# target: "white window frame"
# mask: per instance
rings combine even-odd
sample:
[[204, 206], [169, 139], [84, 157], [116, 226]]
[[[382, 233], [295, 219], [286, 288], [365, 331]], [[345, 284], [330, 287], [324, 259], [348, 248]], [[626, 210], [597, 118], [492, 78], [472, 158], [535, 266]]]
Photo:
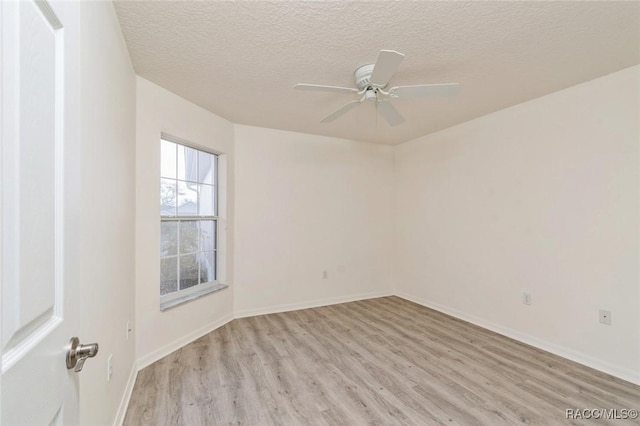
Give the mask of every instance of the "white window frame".
[[[204, 152], [215, 156], [215, 176], [214, 184], [216, 212], [214, 216], [188, 216], [182, 215], [164, 216], [159, 212], [160, 222], [176, 222], [179, 229], [181, 221], [206, 221], [213, 220], [215, 224], [216, 241], [214, 250], [215, 256], [215, 280], [205, 283], [198, 284], [183, 290], [178, 289], [174, 292], [160, 296], [160, 310], [165, 310], [228, 287], [223, 281], [226, 274], [226, 167], [227, 156], [223, 153], [191, 143], [183, 139], [163, 133], [162, 132], [159, 147], [163, 140]], [[158, 281], [158, 294], [160, 291], [160, 275]], [[178, 288], [180, 284], [178, 263]], [[159, 173], [159, 182], [162, 177]], [[176, 257], [181, 256], [177, 252]], [[158, 260], [163, 258], [159, 255]]]

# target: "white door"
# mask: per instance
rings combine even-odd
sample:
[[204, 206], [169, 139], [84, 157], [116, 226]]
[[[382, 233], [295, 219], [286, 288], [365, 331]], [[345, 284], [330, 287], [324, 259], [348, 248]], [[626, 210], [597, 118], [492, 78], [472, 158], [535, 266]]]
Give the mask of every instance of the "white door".
[[73, 183], [73, 152], [79, 148], [78, 127], [79, 4], [75, 2], [22, 0], [0, 2], [1, 24], [1, 163], [2, 169], [0, 217], [1, 221], [2, 363], [0, 417], [3, 426], [78, 424], [78, 386], [77, 373], [67, 369], [65, 359], [68, 342], [78, 328], [76, 265], [79, 259], [74, 259], [74, 222], [72, 218], [77, 198]]

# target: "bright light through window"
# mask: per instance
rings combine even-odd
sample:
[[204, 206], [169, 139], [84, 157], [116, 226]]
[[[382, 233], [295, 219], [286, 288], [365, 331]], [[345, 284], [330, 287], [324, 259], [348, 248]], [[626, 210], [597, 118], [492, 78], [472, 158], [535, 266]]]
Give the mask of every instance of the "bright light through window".
[[160, 256], [160, 295], [182, 294], [186, 292], [192, 292], [202, 286], [216, 282], [218, 216], [217, 205], [217, 174], [218, 156], [213, 154], [163, 139], [161, 145], [160, 207], [161, 215]]

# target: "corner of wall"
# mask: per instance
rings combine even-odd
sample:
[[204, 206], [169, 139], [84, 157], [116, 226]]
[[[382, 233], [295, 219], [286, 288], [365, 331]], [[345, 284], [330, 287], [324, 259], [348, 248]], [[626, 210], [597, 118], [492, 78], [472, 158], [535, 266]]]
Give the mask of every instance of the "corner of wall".
[[[640, 64], [420, 138], [395, 146], [395, 202], [397, 289], [398, 295], [627, 380], [637, 383], [640, 366], [640, 308], [638, 222], [638, 173]], [[608, 327], [598, 323], [598, 308], [612, 309], [618, 323]], [[521, 303], [522, 292], [533, 292], [534, 304], [528, 307]]]
[[[84, 423], [89, 417], [94, 424], [107, 424], [112, 421], [127, 387], [127, 379], [135, 359], [134, 341], [126, 339], [125, 331], [126, 321], [134, 321], [134, 225], [130, 218], [134, 215], [135, 196], [134, 187], [135, 172], [134, 155], [135, 125], [135, 75], [112, 2], [88, 2], [80, 4], [80, 50], [79, 77], [81, 113], [80, 130], [83, 144], [76, 154], [81, 168], [82, 214], [78, 224], [82, 254], [92, 261], [82, 263], [79, 274], [82, 282], [80, 315], [83, 319], [80, 332], [89, 340], [100, 342], [100, 354], [93, 363], [89, 361], [79, 378], [80, 394], [80, 420]], [[107, 355], [113, 355], [115, 369], [109, 383], [103, 371]], [[95, 203], [97, 193], [101, 202]]]

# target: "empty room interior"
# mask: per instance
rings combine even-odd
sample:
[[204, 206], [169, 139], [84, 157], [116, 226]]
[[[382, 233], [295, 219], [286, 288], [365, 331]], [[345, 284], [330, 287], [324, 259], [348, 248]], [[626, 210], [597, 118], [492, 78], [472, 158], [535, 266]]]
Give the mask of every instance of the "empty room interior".
[[577, 425], [640, 425], [640, 2], [180, 1], [100, 1], [24, 0], [1, 2], [1, 120], [2, 362], [0, 418], [3, 425]]

